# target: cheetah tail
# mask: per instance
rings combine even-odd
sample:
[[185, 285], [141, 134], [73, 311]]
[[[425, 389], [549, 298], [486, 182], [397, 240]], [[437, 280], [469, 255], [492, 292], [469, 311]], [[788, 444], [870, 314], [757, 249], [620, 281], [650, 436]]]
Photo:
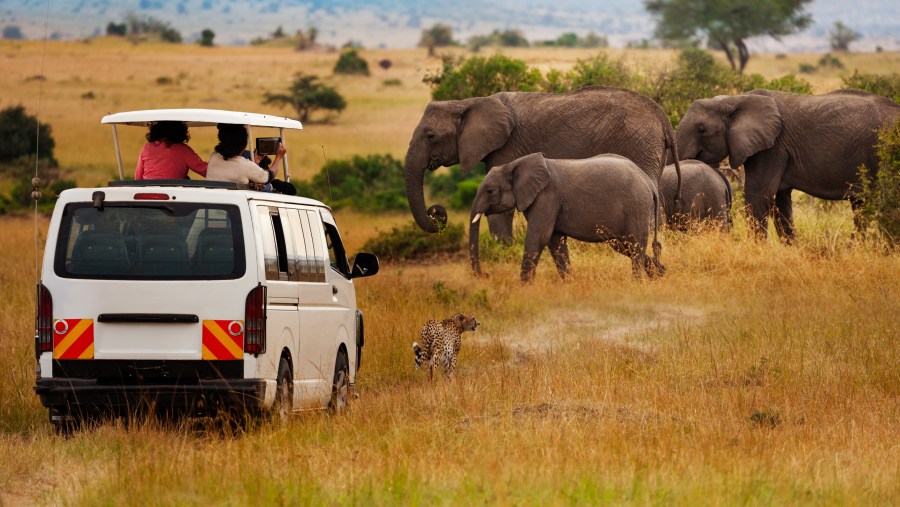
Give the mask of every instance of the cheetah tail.
[[415, 357], [414, 365], [416, 369], [420, 368], [420, 367], [424, 361], [424, 351], [416, 341], [412, 345]]

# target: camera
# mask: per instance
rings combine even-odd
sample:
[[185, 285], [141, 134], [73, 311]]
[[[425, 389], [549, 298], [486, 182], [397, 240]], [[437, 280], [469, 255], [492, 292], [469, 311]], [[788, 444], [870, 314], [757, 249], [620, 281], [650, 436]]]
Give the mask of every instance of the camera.
[[281, 137], [268, 137], [262, 138], [256, 138], [256, 153], [259, 155], [274, 155], [282, 141]]

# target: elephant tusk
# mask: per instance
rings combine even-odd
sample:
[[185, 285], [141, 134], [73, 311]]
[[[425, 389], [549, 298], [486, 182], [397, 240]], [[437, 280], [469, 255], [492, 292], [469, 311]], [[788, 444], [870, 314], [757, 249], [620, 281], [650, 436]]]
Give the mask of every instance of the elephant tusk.
[[471, 223], [474, 224], [478, 222], [481, 218], [483, 214], [479, 212], [474, 215], [472, 220]]

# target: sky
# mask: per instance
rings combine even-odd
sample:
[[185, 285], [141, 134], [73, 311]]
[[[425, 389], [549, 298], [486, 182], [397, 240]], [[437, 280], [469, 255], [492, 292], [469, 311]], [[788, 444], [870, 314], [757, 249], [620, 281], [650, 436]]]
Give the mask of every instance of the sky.
[[[43, 38], [46, 24], [48, 35], [54, 38], [77, 39], [102, 34], [110, 21], [120, 22], [130, 13], [164, 20], [180, 31], [186, 40], [195, 40], [205, 27], [214, 30], [217, 44], [246, 44], [255, 38], [265, 36], [281, 26], [286, 33], [317, 27], [322, 42], [338, 46], [352, 40], [367, 47], [411, 48], [415, 46], [423, 29], [439, 22], [451, 25], [456, 39], [463, 41], [473, 35], [486, 34], [496, 29], [520, 29], [530, 41], [553, 39], [565, 32], [584, 34], [590, 31], [607, 36], [613, 48], [652, 37], [655, 21], [645, 11], [641, 0], [586, 1], [582, 0], [408, 0], [0, 0], [0, 27], [19, 26], [27, 38]], [[806, 7], [814, 19], [814, 25], [800, 34], [784, 37], [780, 42], [768, 37], [750, 40], [751, 50], [778, 52], [805, 51], [824, 51], [828, 49], [827, 32], [838, 19], [862, 35], [850, 49], [872, 52], [878, 45], [886, 50], [900, 50], [900, 0], [815, 0]]]

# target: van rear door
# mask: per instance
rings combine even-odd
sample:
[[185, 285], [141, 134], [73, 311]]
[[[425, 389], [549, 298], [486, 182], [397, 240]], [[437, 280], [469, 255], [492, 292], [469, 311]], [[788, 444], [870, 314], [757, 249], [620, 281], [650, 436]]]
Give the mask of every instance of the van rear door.
[[[54, 340], [54, 376], [66, 376], [67, 371], [88, 371], [85, 361], [110, 360], [134, 365], [146, 360], [171, 360], [192, 361], [211, 375], [243, 376], [243, 324], [246, 296], [251, 287], [246, 279], [247, 269], [242, 216], [238, 205], [149, 200], [106, 202], [96, 206], [90, 202], [69, 202], [63, 210], [53, 258], [53, 276], [44, 280], [53, 296]], [[155, 367], [148, 370], [148, 375], [167, 373]], [[169, 368], [169, 375], [184, 365]]]

